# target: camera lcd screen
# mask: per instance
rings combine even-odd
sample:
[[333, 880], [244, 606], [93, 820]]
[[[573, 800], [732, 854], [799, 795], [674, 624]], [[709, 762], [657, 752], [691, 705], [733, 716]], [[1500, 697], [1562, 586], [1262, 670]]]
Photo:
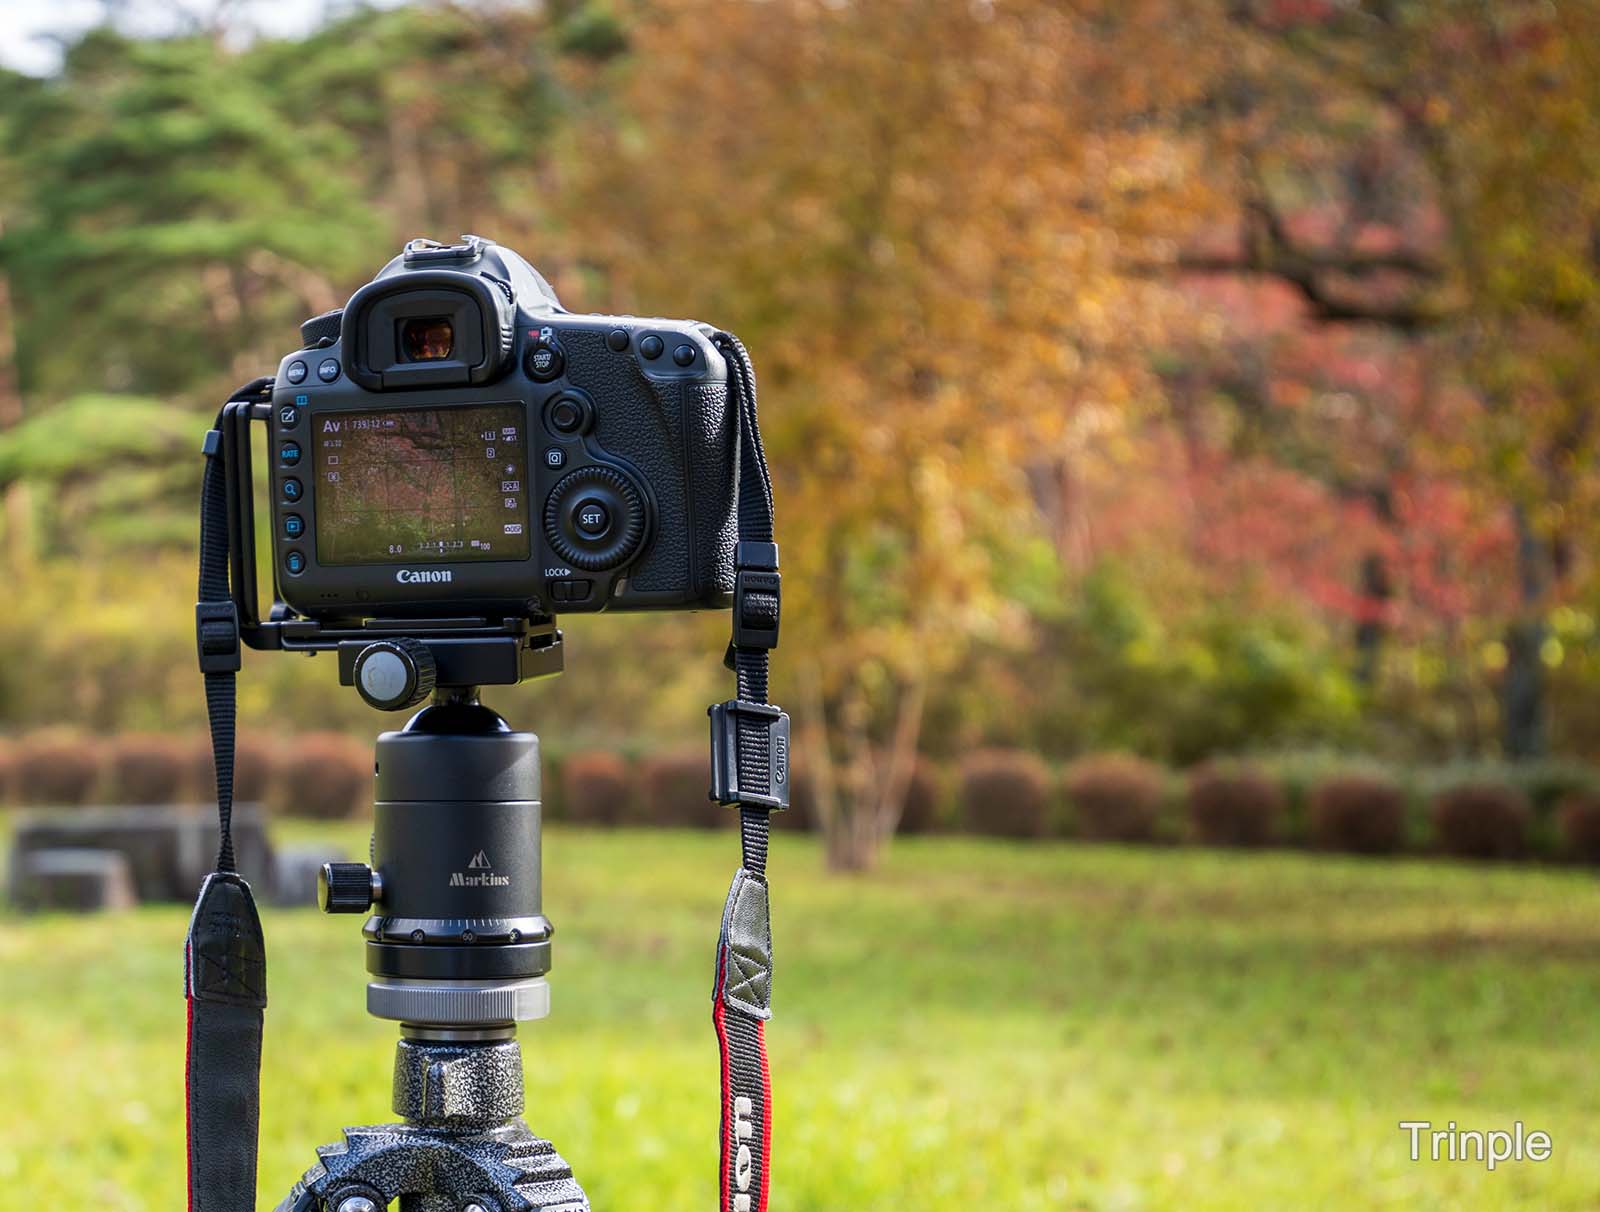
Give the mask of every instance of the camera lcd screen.
[[315, 414], [313, 421], [317, 557], [325, 565], [528, 559], [529, 553], [525, 408], [520, 403], [492, 405]]

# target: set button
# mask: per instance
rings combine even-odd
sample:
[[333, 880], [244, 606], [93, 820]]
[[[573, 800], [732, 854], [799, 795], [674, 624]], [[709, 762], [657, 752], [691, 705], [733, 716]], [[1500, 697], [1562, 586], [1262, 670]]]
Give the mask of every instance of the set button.
[[305, 522], [301, 515], [291, 513], [284, 516], [282, 521], [283, 533], [286, 538], [292, 540], [299, 539], [305, 532]]
[[297, 465], [301, 458], [302, 452], [299, 442], [288, 441], [283, 443], [280, 449], [280, 460], [283, 465], [291, 467]]
[[285, 557], [285, 568], [291, 575], [300, 575], [306, 567], [306, 558], [302, 552], [295, 550], [287, 553]]
[[285, 372], [285, 377], [291, 385], [298, 385], [304, 382], [308, 373], [308, 368], [306, 362], [299, 360], [295, 360], [288, 365]]
[[597, 500], [586, 500], [579, 504], [575, 513], [576, 528], [584, 535], [590, 538], [602, 538], [610, 527], [610, 514], [604, 503]]

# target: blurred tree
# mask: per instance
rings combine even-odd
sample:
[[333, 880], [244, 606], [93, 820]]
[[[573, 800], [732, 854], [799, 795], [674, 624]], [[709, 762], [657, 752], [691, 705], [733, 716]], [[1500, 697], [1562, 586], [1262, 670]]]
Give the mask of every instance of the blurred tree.
[[44, 402], [78, 390], [136, 390], [163, 393], [239, 379], [279, 352], [298, 318], [338, 302], [332, 283], [357, 271], [346, 232], [362, 228], [365, 216], [346, 176], [328, 170], [349, 148], [329, 127], [296, 128], [270, 105], [271, 86], [249, 59], [224, 54], [208, 39], [133, 41], [99, 30], [69, 49], [62, 73], [24, 94], [9, 114], [4, 152], [15, 174], [0, 261], [15, 293], [17, 351], [24, 400]]
[[[575, 308], [699, 315], [734, 326], [756, 351], [780, 499], [790, 604], [778, 687], [804, 725], [839, 864], [867, 866], [893, 825], [916, 748], [1024, 741], [1056, 755], [1112, 741], [1179, 758], [1259, 740], [1363, 739], [1401, 756], [1494, 746], [1496, 691], [1504, 749], [1538, 749], [1544, 715], [1565, 752], [1592, 747], [1595, 494], [1597, 114], [1595, 7], [1458, 0], [1131, 1], [779, 0], [552, 0], [536, 5], [440, 1], [343, 15], [306, 38], [240, 45], [215, 30], [155, 41], [91, 31], [49, 80], [0, 73], [0, 488], [11, 595], [0, 718], [155, 726], [198, 720], [188, 640], [193, 439], [220, 393], [272, 364], [305, 314], [339, 303], [409, 236], [477, 229], [527, 251]], [[507, 695], [510, 704], [584, 720], [584, 744], [681, 741], [715, 663], [695, 660], [726, 620], [600, 618], [571, 628], [585, 673]], [[296, 662], [264, 661], [244, 691], [243, 714], [339, 727], [371, 722]]]
[[568, 221], [606, 273], [611, 305], [648, 311], [668, 307], [735, 322], [758, 358], [778, 483], [789, 592], [783, 669], [811, 740], [806, 749], [836, 865], [866, 868], [893, 829], [912, 769], [929, 682], [952, 669], [970, 642], [1026, 643], [1025, 581], [1040, 564], [1029, 469], [1062, 459], [1089, 418], [1113, 420], [1155, 389], [1142, 354], [1161, 329], [1165, 301], [1158, 286], [1118, 271], [1118, 255], [1185, 227], [1192, 153], [1181, 140], [1137, 120], [1141, 108], [1170, 104], [1188, 88], [1173, 39], [1150, 44], [1143, 74], [1114, 71], [1115, 45], [1174, 15], [1167, 6], [1028, 2], [962, 6], [919, 0], [851, 5], [785, 0], [772, 4], [668, 2], [653, 6], [634, 33], [640, 64], [590, 129], [579, 156], [587, 166]]
[[1496, 501], [1514, 535], [1511, 607], [1503, 645], [1502, 744], [1512, 757], [1544, 750], [1543, 668], [1560, 657], [1546, 623], [1551, 607], [1569, 593], [1579, 569], [1579, 529], [1591, 499], [1597, 434], [1592, 403], [1600, 383], [1600, 260], [1596, 254], [1600, 175], [1592, 149], [1600, 132], [1600, 76], [1592, 53], [1600, 22], [1593, 6], [1422, 0], [1287, 4], [1252, 0], [1230, 8], [1240, 39], [1220, 82], [1215, 166], [1231, 179], [1241, 218], [1234, 246], [1180, 256], [1183, 268], [1270, 276], [1290, 285], [1319, 322], [1379, 327], [1415, 344], [1439, 374], [1463, 385], [1481, 405], [1475, 418], [1458, 417], [1438, 449], [1456, 474]]

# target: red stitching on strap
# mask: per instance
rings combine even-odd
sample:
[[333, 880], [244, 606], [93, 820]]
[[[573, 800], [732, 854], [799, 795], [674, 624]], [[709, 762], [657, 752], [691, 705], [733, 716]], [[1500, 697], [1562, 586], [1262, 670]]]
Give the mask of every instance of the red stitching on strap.
[[713, 1021], [719, 1044], [721, 1079], [721, 1099], [719, 1205], [720, 1212], [731, 1212], [730, 1172], [732, 1155], [730, 1145], [733, 1128], [730, 1049], [727, 1034], [722, 990], [726, 972], [726, 949], [719, 946], [716, 990], [713, 1002]]

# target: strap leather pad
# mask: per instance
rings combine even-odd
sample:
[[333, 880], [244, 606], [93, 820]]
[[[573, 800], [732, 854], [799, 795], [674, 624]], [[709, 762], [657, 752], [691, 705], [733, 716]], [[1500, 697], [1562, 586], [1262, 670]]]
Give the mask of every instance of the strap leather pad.
[[235, 873], [214, 872], [203, 882], [190, 924], [185, 954], [185, 990], [188, 1004], [187, 1093], [189, 1212], [254, 1212], [259, 1118], [259, 1072], [266, 991], [264, 937], [249, 884]]

